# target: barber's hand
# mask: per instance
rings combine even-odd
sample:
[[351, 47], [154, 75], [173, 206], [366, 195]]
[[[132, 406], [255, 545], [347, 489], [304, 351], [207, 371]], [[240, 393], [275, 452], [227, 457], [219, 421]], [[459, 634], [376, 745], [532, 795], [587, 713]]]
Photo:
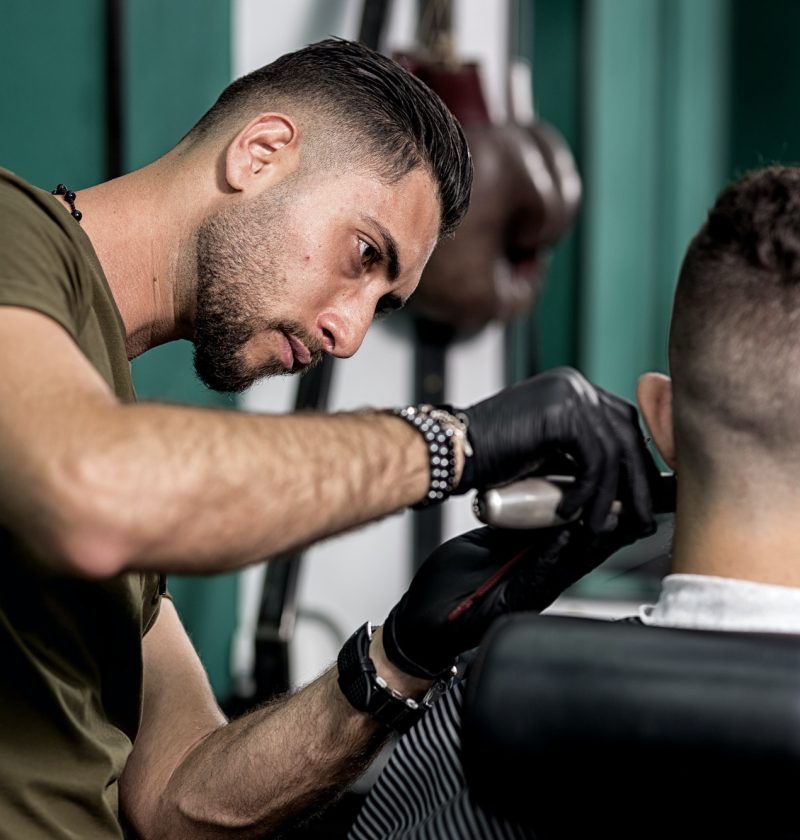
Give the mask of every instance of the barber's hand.
[[596, 536], [579, 523], [563, 527], [534, 531], [500, 530], [486, 527], [469, 532], [445, 543], [432, 553], [418, 571], [405, 595], [390, 613], [383, 627], [383, 646], [389, 660], [402, 671], [413, 676], [431, 679], [452, 665], [458, 654], [477, 646], [493, 621], [506, 613], [520, 611], [540, 611], [548, 606], [568, 587], [624, 545], [634, 541], [636, 533], [623, 513], [614, 532]]
[[574, 464], [577, 479], [564, 496], [557, 512], [567, 520], [580, 508], [584, 509], [583, 519], [590, 530], [597, 534], [608, 528], [607, 518], [613, 499], [620, 499], [640, 537], [655, 530], [649, 484], [656, 471], [640, 429], [636, 409], [629, 403], [592, 385], [577, 370], [563, 367], [540, 374], [511, 387], [463, 411], [468, 421], [468, 436], [475, 454], [467, 461], [456, 493], [502, 485], [532, 472], [546, 459], [558, 454], [568, 456]]

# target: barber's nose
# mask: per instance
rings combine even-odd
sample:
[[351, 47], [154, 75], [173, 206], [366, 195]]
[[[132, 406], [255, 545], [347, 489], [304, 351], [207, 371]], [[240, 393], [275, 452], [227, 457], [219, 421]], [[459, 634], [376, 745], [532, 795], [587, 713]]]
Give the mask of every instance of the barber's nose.
[[334, 309], [329, 309], [320, 314], [317, 325], [321, 333], [322, 346], [325, 351], [338, 358], [348, 358], [355, 354], [361, 345], [372, 320], [372, 310], [364, 306], [347, 305]]

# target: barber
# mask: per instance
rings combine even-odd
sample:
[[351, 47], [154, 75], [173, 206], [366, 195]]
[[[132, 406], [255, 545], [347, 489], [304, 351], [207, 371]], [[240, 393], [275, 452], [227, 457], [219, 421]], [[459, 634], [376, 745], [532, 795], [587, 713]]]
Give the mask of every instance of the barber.
[[[428, 90], [390, 61], [357, 45], [331, 40], [293, 53], [231, 85], [205, 117], [166, 156], [136, 172], [78, 193], [59, 185], [52, 195], [0, 170], [0, 540], [4, 560], [0, 604], [0, 824], [12, 837], [118, 839], [120, 811], [127, 815], [141, 837], [257, 837], [303, 812], [325, 792], [340, 789], [379, 739], [380, 724], [346, 698], [333, 669], [287, 700], [228, 725], [216, 705], [199, 661], [160, 582], [165, 573], [211, 574], [236, 569], [413, 505], [442, 503], [449, 495], [510, 481], [556, 450], [570, 457], [579, 478], [561, 506], [563, 516], [583, 507], [589, 532], [602, 533], [612, 499], [621, 497], [642, 533], [652, 528], [646, 456], [634, 413], [569, 370], [544, 374], [464, 410], [423, 408], [332, 415], [265, 416], [135, 402], [128, 361], [152, 347], [183, 337], [194, 341], [196, 370], [207, 384], [224, 391], [240, 390], [264, 374], [298, 372], [325, 352], [343, 358], [356, 352], [373, 317], [406, 303], [437, 240], [454, 230], [467, 207], [472, 170], [464, 138], [451, 116]], [[466, 636], [420, 669], [407, 667], [418, 644], [399, 622], [386, 656], [380, 632], [370, 649], [380, 676], [404, 698], [421, 699], [438, 676], [425, 666], [449, 661]]]

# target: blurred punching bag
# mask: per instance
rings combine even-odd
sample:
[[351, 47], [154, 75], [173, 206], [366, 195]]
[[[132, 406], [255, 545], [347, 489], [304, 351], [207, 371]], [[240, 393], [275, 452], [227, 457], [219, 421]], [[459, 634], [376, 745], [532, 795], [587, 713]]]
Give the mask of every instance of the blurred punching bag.
[[[531, 310], [542, 284], [549, 249], [568, 229], [580, 203], [581, 183], [570, 150], [556, 130], [534, 119], [530, 73], [524, 65], [512, 64], [509, 81], [509, 119], [504, 125], [492, 122], [481, 84], [478, 65], [458, 60], [452, 45], [452, 0], [419, 0], [417, 48], [413, 54], [395, 57], [439, 95], [462, 125], [473, 158], [474, 178], [470, 208], [454, 237], [437, 244], [411, 302], [417, 338], [415, 350], [415, 402], [444, 403], [447, 399], [445, 375], [447, 349], [452, 339], [477, 333], [491, 321], [508, 321]], [[417, 511], [414, 520], [414, 563], [417, 567], [442, 539], [441, 508]]]
[[504, 125], [491, 122], [476, 63], [459, 62], [453, 52], [451, 33], [451, 0], [421, 0], [418, 35], [419, 51], [397, 59], [438, 94], [463, 126], [474, 162], [474, 181], [470, 210], [453, 238], [438, 243], [412, 299], [412, 308], [420, 318], [445, 326], [455, 335], [467, 335], [478, 331], [491, 321], [506, 321], [526, 313], [537, 302], [550, 247], [570, 228], [581, 199], [581, 182], [570, 150], [557, 130], [534, 118], [530, 71], [527, 65], [518, 61], [511, 64], [509, 84], [509, 119]]

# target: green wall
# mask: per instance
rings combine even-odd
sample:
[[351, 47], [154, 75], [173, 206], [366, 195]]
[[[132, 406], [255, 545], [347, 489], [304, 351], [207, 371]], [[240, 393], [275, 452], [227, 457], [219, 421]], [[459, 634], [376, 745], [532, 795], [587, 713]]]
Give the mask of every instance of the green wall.
[[731, 85], [736, 94], [731, 103], [730, 138], [731, 147], [730, 172], [732, 177], [742, 174], [749, 169], [774, 163], [800, 164], [800, 116], [797, 111], [800, 100], [800, 52], [797, 41], [800, 30], [800, 4], [793, 0], [736, 0], [733, 6], [732, 23], [732, 48], [735, 58], [731, 65]]
[[581, 280], [579, 364], [592, 380], [615, 392], [632, 397], [638, 375], [650, 368], [665, 369], [666, 334], [677, 267], [690, 234], [696, 229], [725, 179], [727, 153], [721, 128], [727, 117], [727, 4], [722, 0], [592, 0], [587, 4], [586, 33], [584, 171], [587, 176]]
[[[531, 22], [527, 28], [523, 19], [520, 35], [520, 52], [533, 61], [536, 108], [539, 117], [555, 126], [562, 134], [572, 150], [581, 169], [583, 116], [581, 112], [582, 51], [583, 39], [583, 0], [561, 0], [557, 2], [531, 2]], [[578, 364], [579, 324], [578, 320], [579, 258], [583, 227], [581, 213], [572, 231], [554, 251], [544, 290], [534, 314], [532, 340], [536, 340], [538, 348], [536, 355], [539, 369]]]
[[[666, 370], [667, 330], [675, 281], [684, 250], [723, 185], [750, 168], [776, 163], [800, 164], [800, 52], [795, 44], [800, 25], [800, 3], [789, 0], [520, 0], [522, 28], [519, 34], [519, 51], [533, 58], [538, 112], [563, 132], [575, 152], [584, 179], [585, 199], [576, 231], [557, 249], [547, 288], [518, 353], [516, 376], [532, 371], [529, 360], [537, 358], [539, 370], [559, 364], [575, 364], [603, 386], [632, 398], [637, 378], [646, 369]], [[523, 344], [536, 341], [535, 351]]]
[[727, 175], [730, 84], [730, 2], [718, 0], [534, 0], [532, 31], [527, 35], [534, 62], [536, 96], [539, 115], [559, 128], [573, 147], [584, 181], [584, 203], [575, 232], [557, 249], [545, 292], [534, 318], [539, 369], [561, 364], [578, 365], [593, 381], [631, 398], [639, 375], [647, 369], [665, 369], [667, 328], [674, 284], [682, 252]]
[[104, 174], [104, 87], [99, 45], [103, 43], [103, 3], [99, 0], [84, 0], [80, 3], [66, 3], [61, 0], [38, 0], [34, 4], [23, 0], [4, 0], [0, 13], [0, 48], [3, 81], [0, 85], [0, 164], [41, 187], [51, 189], [61, 180], [76, 189], [96, 183]]

